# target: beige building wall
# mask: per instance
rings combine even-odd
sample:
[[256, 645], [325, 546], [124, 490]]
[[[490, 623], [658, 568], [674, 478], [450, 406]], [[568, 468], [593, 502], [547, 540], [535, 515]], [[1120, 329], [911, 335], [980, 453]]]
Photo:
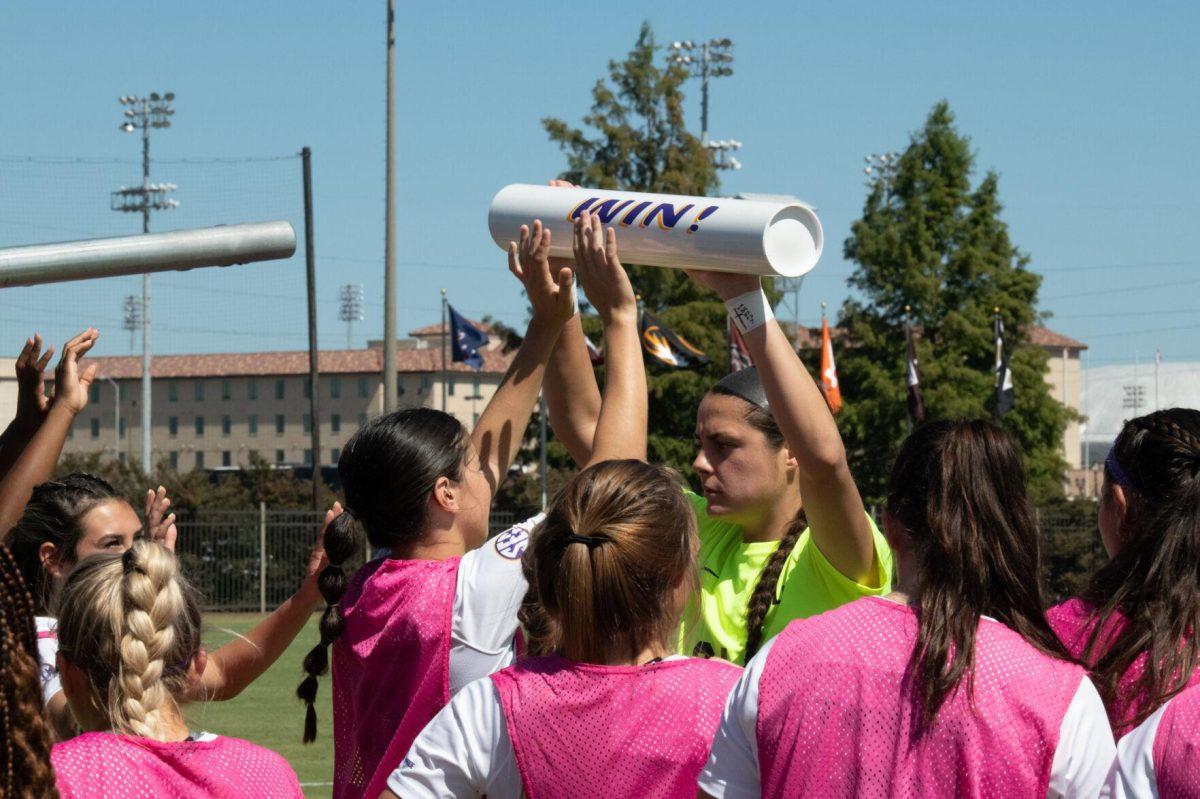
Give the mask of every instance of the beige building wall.
[[[1065, 406], [1079, 413], [1081, 406], [1082, 374], [1079, 349], [1065, 347], [1059, 348], [1045, 347], [1048, 357], [1046, 379], [1051, 389], [1051, 395]], [[1070, 421], [1064, 433], [1063, 442], [1063, 455], [1070, 469], [1079, 469], [1082, 462], [1082, 433], [1080, 421]]]
[[14, 417], [16, 412], [18, 390], [15, 375], [16, 358], [0, 358], [0, 431], [2, 431]]

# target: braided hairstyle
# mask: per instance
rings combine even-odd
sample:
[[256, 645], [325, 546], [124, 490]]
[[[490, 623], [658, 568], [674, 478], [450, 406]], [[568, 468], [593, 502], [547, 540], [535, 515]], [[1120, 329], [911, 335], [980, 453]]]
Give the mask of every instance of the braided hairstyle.
[[42, 698], [39, 675], [33, 599], [23, 580], [18, 564], [8, 548], [0, 543], [0, 781], [0, 799], [58, 797], [54, 774], [50, 761], [51, 737], [42, 713]]
[[[807, 528], [806, 517], [802, 508], [788, 527], [777, 548], [771, 555], [763, 569], [747, 604], [747, 639], [743, 661], [748, 662], [757, 652], [761, 645], [769, 611], [778, 601], [777, 590], [782, 571], [802, 534]], [[755, 367], [750, 367], [728, 375], [714, 386], [709, 393], [740, 398], [745, 404], [745, 422], [763, 434], [774, 449], [783, 449], [786, 440], [770, 411], [765, 393]]]
[[54, 544], [56, 561], [71, 566], [75, 561], [76, 546], [84, 532], [82, 521], [86, 514], [101, 503], [113, 500], [126, 501], [113, 486], [99, 477], [82, 473], [75, 473], [35, 486], [21, 517], [9, 535], [9, 544], [20, 568], [23, 577], [33, 596], [38, 615], [47, 615], [53, 591], [53, 582], [42, 563], [40, 549], [45, 542]]
[[103, 709], [113, 731], [162, 741], [168, 739], [163, 713], [175, 706], [187, 687], [189, 667], [201, 648], [201, 620], [197, 595], [180, 574], [174, 554], [159, 544], [139, 539], [125, 553], [100, 553], [84, 559], [69, 574], [57, 602], [59, 651], [61, 655], [88, 677], [96, 706]]
[[[1132, 719], [1113, 719], [1114, 723], [1137, 725], [1188, 684], [1200, 661], [1200, 495], [1200, 410], [1173, 407], [1127, 421], [1116, 440], [1106, 468], [1105, 499], [1110, 498], [1115, 484], [1123, 486], [1128, 507], [1120, 530], [1121, 549], [1096, 573], [1081, 595], [1094, 609], [1094, 623], [1082, 656], [1092, 669], [1095, 683], [1107, 707], [1113, 708], [1122, 676], [1144, 655], [1150, 660], [1133, 691], [1148, 698]], [[1105, 635], [1122, 616], [1127, 623], [1115, 636]]]
[[327, 604], [320, 621], [320, 641], [305, 657], [303, 667], [307, 675], [295, 692], [306, 706], [303, 742], [308, 743], [316, 739], [317, 722], [314, 704], [318, 688], [318, 677], [328, 672], [328, 647], [343, 633], [344, 624], [339, 605], [348, 580], [343, 564], [361, 548], [357, 526], [361, 525], [371, 546], [376, 549], [395, 549], [418, 539], [425, 527], [429, 497], [439, 477], [458, 480], [471, 442], [464, 427], [452, 415], [426, 408], [405, 409], [378, 417], [360, 429], [347, 443], [339, 459], [338, 469], [345, 495], [345, 511], [331, 522], [325, 533], [324, 544], [328, 565], [318, 577], [318, 586]]

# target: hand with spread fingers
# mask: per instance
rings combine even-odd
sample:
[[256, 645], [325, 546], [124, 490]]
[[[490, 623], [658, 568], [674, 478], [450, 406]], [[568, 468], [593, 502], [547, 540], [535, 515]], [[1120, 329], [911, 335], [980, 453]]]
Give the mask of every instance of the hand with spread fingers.
[[533, 309], [533, 318], [560, 328], [575, 314], [575, 301], [573, 293], [573, 271], [568, 265], [560, 265], [552, 271], [549, 254], [551, 231], [543, 226], [540, 220], [534, 220], [532, 227], [522, 225], [520, 229], [520, 241], [509, 243], [508, 259], [509, 269], [523, 284]]
[[76, 415], [86, 407], [88, 402], [88, 391], [97, 374], [97, 365], [92, 363], [81, 371], [79, 362], [95, 344], [99, 337], [99, 331], [90, 327], [66, 343], [63, 348], [61, 357], [55, 373], [54, 395], [51, 403], [52, 407], [61, 407]]
[[605, 325], [617, 320], [636, 322], [637, 314], [637, 302], [630, 280], [618, 257], [616, 233], [613, 227], [605, 228], [597, 216], [585, 211], [575, 220], [573, 247], [578, 279], [590, 302]]
[[28, 339], [17, 359], [15, 366], [16, 379], [18, 388], [17, 409], [17, 418], [26, 425], [35, 427], [41, 423], [49, 409], [51, 401], [45, 392], [44, 372], [54, 353], [54, 348], [49, 346], [42, 350], [43, 342], [40, 334], [35, 334], [32, 338]]
[[156, 490], [148, 490], [145, 506], [145, 528], [146, 536], [151, 540], [161, 544], [168, 549], [174, 551], [177, 537], [176, 514], [167, 512], [172, 503], [164, 487], [160, 485]]

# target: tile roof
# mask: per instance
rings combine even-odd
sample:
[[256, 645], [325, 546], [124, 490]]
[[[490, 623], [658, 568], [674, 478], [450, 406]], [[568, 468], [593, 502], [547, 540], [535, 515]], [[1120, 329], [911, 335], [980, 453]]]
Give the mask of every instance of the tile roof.
[[[442, 326], [440, 322], [409, 331], [408, 335], [414, 337], [440, 336], [442, 332]], [[472, 319], [467, 319], [468, 322], [483, 332], [490, 334], [492, 331], [492, 325]]]
[[[164, 378], [308, 375], [308, 351], [281, 351], [275, 352], [178, 355], [157, 355], [152, 360], [152, 378]], [[318, 352], [318, 364], [321, 374], [363, 374], [380, 373], [383, 364], [381, 348], [357, 350], [329, 350]], [[115, 356], [87, 358], [99, 365], [98, 377], [120, 379], [138, 378], [141, 374], [141, 356]], [[440, 372], [440, 350], [413, 350], [397, 351], [397, 368], [401, 373]], [[496, 349], [481, 352], [484, 359], [482, 373], [503, 374], [512, 362], [515, 352], [503, 353]], [[462, 363], [447, 364], [449, 371], [474, 374], [474, 370]]]

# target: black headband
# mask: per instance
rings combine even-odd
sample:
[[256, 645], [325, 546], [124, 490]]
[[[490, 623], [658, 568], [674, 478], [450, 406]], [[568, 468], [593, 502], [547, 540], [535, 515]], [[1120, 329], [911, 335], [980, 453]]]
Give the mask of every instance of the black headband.
[[769, 402], [757, 371], [756, 367], [748, 367], [724, 376], [713, 388], [720, 393], [731, 394], [740, 398], [766, 412], [770, 413]]

